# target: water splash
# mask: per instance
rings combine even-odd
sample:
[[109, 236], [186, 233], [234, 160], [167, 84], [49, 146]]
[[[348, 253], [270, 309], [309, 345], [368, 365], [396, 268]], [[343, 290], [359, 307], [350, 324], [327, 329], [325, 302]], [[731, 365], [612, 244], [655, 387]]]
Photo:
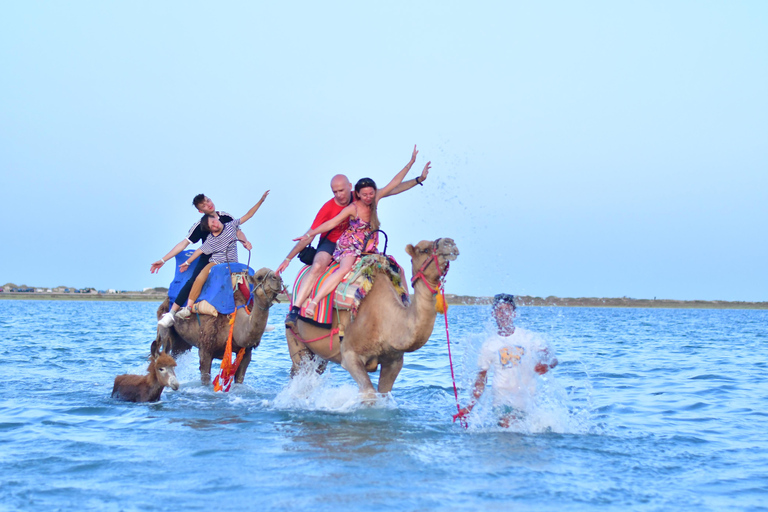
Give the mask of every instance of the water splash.
[[372, 404], [361, 402], [357, 386], [350, 384], [333, 384], [331, 365], [321, 375], [317, 371], [319, 364], [315, 362], [309, 362], [301, 367], [299, 371], [277, 394], [273, 402], [274, 407], [280, 409], [293, 409], [341, 412], [351, 412], [368, 407], [389, 409], [398, 407], [394, 399], [390, 394], [378, 395], [376, 401]]
[[[537, 376], [536, 394], [530, 398], [525, 416], [512, 421], [508, 428], [499, 425], [499, 418], [492, 406], [492, 374], [488, 374], [488, 382], [485, 392], [474, 408], [469, 418], [469, 432], [502, 431], [529, 434], [548, 433], [573, 434], [582, 434], [596, 431], [592, 419], [591, 388], [585, 368], [580, 371], [582, 379], [569, 385], [569, 389], [565, 388], [558, 379], [557, 372], [565, 370], [568, 374], [573, 373], [564, 367], [581, 364], [577, 362], [569, 362], [564, 365], [562, 360], [560, 365], [546, 374]], [[473, 389], [477, 371], [477, 363], [482, 343], [494, 334], [495, 327], [488, 321], [483, 327], [483, 331], [473, 333], [466, 337], [462, 345], [461, 366], [461, 375], [458, 379], [464, 389], [465, 397]], [[463, 404], [469, 399], [464, 397]], [[554, 349], [557, 354], [556, 345]]]

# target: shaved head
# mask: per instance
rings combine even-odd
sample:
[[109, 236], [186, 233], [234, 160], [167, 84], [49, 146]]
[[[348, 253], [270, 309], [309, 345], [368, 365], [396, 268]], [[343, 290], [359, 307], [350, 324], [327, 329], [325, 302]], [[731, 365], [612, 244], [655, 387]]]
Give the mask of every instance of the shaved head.
[[336, 174], [338, 175], [333, 176], [331, 180], [331, 185], [332, 189], [333, 189], [335, 185], [341, 186], [346, 185], [351, 185], [350, 181], [349, 180], [346, 175], [340, 174]]
[[331, 181], [331, 186], [335, 202], [341, 206], [347, 206], [351, 199], [351, 195], [352, 185], [346, 176], [342, 174], [336, 174]]

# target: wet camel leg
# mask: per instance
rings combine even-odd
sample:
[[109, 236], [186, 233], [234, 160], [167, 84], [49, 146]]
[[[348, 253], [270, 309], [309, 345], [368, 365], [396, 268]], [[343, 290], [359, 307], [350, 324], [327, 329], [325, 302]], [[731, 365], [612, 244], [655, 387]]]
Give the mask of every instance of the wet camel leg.
[[251, 348], [246, 348], [243, 358], [235, 374], [235, 382], [239, 384], [243, 384], [245, 374], [251, 360], [252, 353], [253, 347], [249, 347]]
[[365, 402], [375, 401], [376, 393], [369, 376], [364, 363], [354, 352], [346, 351], [345, 352], [342, 347], [341, 362], [342, 367], [349, 372], [349, 373], [358, 384], [361, 397]]
[[201, 381], [203, 385], [209, 385], [211, 381], [211, 375], [212, 359], [211, 355], [207, 354], [204, 350], [198, 349], [200, 362], [199, 367], [201, 375]]
[[303, 364], [312, 358], [312, 352], [302, 343], [295, 339], [291, 330], [286, 328], [286, 339], [292, 363], [290, 374], [291, 377], [294, 377], [300, 369]]
[[391, 391], [392, 387], [403, 366], [403, 357], [401, 356], [398, 360], [381, 365], [378, 387], [378, 392], [383, 394]]

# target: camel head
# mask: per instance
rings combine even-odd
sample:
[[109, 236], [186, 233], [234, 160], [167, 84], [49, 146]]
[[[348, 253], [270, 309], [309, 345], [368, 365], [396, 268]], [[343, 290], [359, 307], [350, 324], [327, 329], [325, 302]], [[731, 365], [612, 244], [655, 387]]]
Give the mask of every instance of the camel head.
[[175, 374], [175, 368], [177, 364], [174, 358], [168, 352], [158, 352], [156, 343], [152, 343], [152, 353], [150, 357], [150, 364], [147, 371], [150, 375], [154, 373], [156, 380], [164, 387], [170, 387], [174, 390], [179, 390], [179, 383]]
[[436, 293], [439, 288], [442, 279], [448, 271], [449, 262], [457, 259], [459, 251], [453, 239], [447, 238], [440, 238], [434, 241], [422, 241], [414, 246], [409, 244], [406, 248], [406, 252], [412, 257], [412, 286], [420, 277], [433, 293]]
[[253, 287], [254, 293], [261, 309], [268, 309], [276, 299], [278, 294], [284, 289], [283, 281], [280, 276], [270, 269], [266, 268], [261, 268], [252, 276], [248, 276], [248, 281]]

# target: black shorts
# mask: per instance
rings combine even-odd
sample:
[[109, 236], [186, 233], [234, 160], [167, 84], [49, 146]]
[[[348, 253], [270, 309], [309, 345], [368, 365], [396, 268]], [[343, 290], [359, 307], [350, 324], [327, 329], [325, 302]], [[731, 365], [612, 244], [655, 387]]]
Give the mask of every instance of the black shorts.
[[317, 248], [317, 252], [326, 252], [332, 256], [335, 251], [336, 247], [336, 243], [331, 241], [324, 237], [319, 243]]

